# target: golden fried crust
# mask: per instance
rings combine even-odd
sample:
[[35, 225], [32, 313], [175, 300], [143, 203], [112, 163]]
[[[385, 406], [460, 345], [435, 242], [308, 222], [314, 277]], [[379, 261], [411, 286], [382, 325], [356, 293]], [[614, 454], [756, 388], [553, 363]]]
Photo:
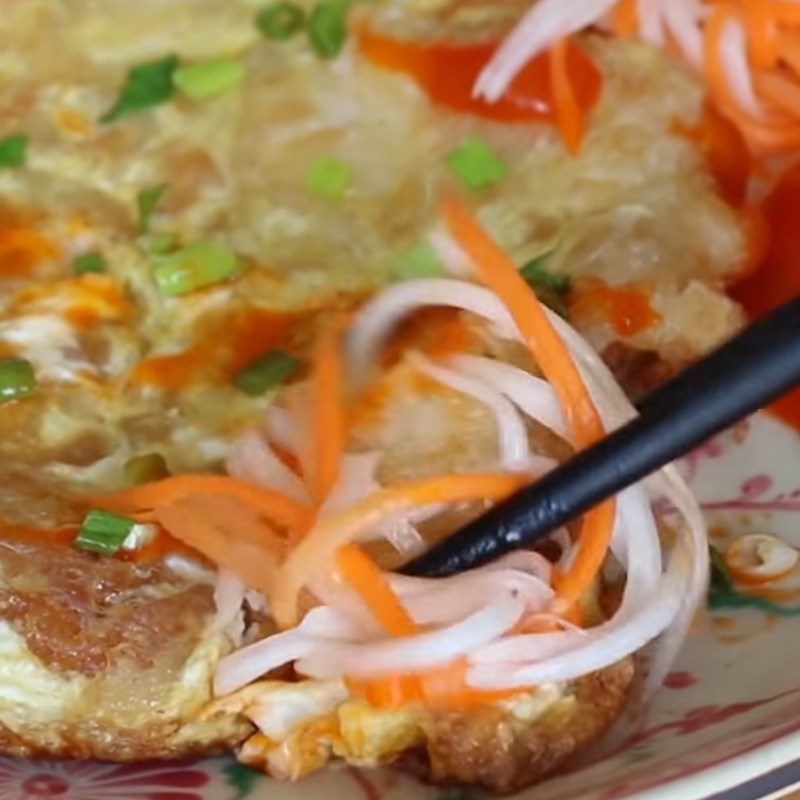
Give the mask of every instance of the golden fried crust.
[[201, 710], [211, 697], [211, 677], [217, 661], [235, 645], [229, 633], [210, 629], [215, 614], [211, 583], [180, 574], [159, 563], [138, 565], [113, 558], [96, 556], [7, 525], [0, 540], [0, 752], [21, 756], [53, 756], [121, 761], [212, 754], [237, 746], [253, 729], [240, 717], [230, 716], [210, 722], [197, 721]]
[[136, 729], [119, 728], [106, 722], [98, 723], [85, 720], [67, 719], [61, 725], [29, 726], [16, 733], [0, 724], [0, 753], [15, 757], [88, 759], [115, 762], [130, 762], [190, 757], [212, 757], [231, 751], [252, 733], [252, 726], [243, 719], [231, 717], [217, 721], [216, 726], [185, 725], [178, 723], [160, 725], [156, 724]]
[[606, 669], [580, 679], [572, 685], [570, 693], [552, 707], [542, 716], [531, 722], [519, 720], [498, 707], [439, 714], [428, 729], [425, 749], [409, 754], [424, 777], [434, 783], [477, 784], [498, 793], [511, 793], [539, 781], [564, 765], [566, 761], [596, 741], [618, 717], [622, 711], [634, 673], [633, 658], [628, 658]]

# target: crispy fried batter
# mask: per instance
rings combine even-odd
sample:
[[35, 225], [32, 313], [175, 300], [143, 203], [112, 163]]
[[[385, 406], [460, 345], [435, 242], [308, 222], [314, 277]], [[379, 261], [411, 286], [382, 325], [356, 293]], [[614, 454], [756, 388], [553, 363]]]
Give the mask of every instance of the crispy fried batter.
[[237, 744], [251, 729], [242, 719], [231, 716], [207, 724], [194, 721], [211, 694], [210, 680], [216, 661], [234, 645], [228, 635], [208, 632], [214, 609], [211, 584], [179, 575], [163, 564], [139, 565], [94, 555], [5, 530], [0, 549], [0, 750], [17, 755], [52, 755], [113, 760], [131, 760], [217, 752]]
[[525, 722], [496, 707], [439, 715], [429, 729], [424, 754], [420, 751], [413, 754], [424, 776], [432, 782], [478, 784], [499, 793], [510, 793], [540, 780], [563, 766], [566, 761], [597, 740], [618, 717], [623, 708], [634, 673], [633, 659], [628, 658], [610, 667], [576, 681], [568, 694], [533, 722]]

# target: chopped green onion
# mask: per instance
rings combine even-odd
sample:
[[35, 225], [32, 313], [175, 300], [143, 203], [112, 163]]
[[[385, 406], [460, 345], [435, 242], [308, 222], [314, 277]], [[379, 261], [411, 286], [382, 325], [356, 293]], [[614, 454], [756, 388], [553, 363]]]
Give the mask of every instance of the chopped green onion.
[[443, 265], [436, 250], [427, 242], [423, 242], [399, 254], [391, 263], [392, 273], [398, 278], [407, 280], [440, 276], [443, 274]]
[[302, 8], [290, 2], [274, 2], [260, 9], [256, 17], [256, 24], [260, 31], [268, 38], [280, 41], [284, 41], [289, 39], [302, 29], [305, 24], [305, 13]]
[[563, 295], [568, 294], [571, 288], [571, 276], [553, 273], [546, 266], [549, 254], [533, 259], [521, 268], [520, 272], [527, 282], [535, 288], [547, 289]]
[[111, 555], [119, 551], [125, 540], [137, 524], [134, 520], [116, 515], [102, 510], [92, 510], [86, 516], [74, 544], [79, 548], [99, 553]]
[[138, 228], [140, 233], [147, 234], [150, 230], [153, 215], [157, 205], [167, 188], [167, 184], [160, 184], [141, 191], [137, 195]]
[[76, 275], [83, 275], [89, 273], [103, 273], [106, 269], [105, 259], [101, 253], [97, 251], [92, 251], [81, 254], [73, 260], [73, 270]]
[[175, 71], [173, 79], [174, 85], [186, 96], [195, 101], [203, 100], [220, 94], [230, 89], [242, 81], [247, 73], [243, 64], [239, 61], [227, 58], [216, 58], [194, 64], [180, 67]]
[[280, 350], [271, 350], [256, 359], [246, 366], [235, 375], [233, 381], [236, 387], [246, 394], [253, 396], [259, 396], [281, 384], [296, 372], [299, 367], [299, 361], [295, 358]]
[[308, 24], [308, 36], [312, 48], [319, 57], [328, 59], [336, 57], [341, 51], [347, 36], [347, 15], [348, 3], [332, 0], [324, 0], [315, 6], [310, 16]]
[[330, 199], [340, 198], [344, 193], [350, 181], [351, 175], [351, 168], [347, 163], [335, 157], [324, 155], [316, 158], [310, 165], [306, 178], [306, 184], [308, 189], [319, 196]]
[[159, 233], [153, 233], [146, 237], [145, 244], [148, 251], [153, 254], [159, 255], [163, 255], [173, 251], [176, 247], [178, 240], [175, 234], [164, 232]]
[[520, 273], [526, 281], [536, 292], [542, 301], [562, 317], [568, 316], [567, 299], [571, 290], [571, 278], [567, 275], [557, 274], [547, 269], [546, 265], [549, 253], [530, 261], [520, 269]]
[[508, 167], [484, 141], [477, 137], [470, 137], [462, 142], [459, 146], [446, 157], [447, 164], [457, 177], [470, 189], [481, 189], [504, 178], [509, 172]]
[[134, 457], [128, 460], [124, 467], [125, 477], [131, 485], [138, 486], [149, 482], [163, 479], [171, 474], [163, 456], [159, 453], [154, 452]]
[[162, 292], [169, 295], [178, 296], [219, 283], [235, 274], [239, 268], [239, 263], [235, 254], [225, 246], [213, 241], [200, 241], [174, 252], [156, 257], [154, 272], [155, 279]]
[[27, 157], [28, 137], [22, 134], [16, 134], [0, 139], [0, 168], [9, 168], [24, 166]]
[[32, 364], [28, 360], [17, 357], [8, 357], [0, 359], [0, 404], [25, 398], [34, 394], [39, 389]]
[[170, 55], [164, 58], [132, 67], [129, 72], [115, 104], [100, 120], [103, 124], [113, 122], [125, 116], [142, 112], [169, 101], [174, 93], [173, 76], [180, 63], [176, 55]]

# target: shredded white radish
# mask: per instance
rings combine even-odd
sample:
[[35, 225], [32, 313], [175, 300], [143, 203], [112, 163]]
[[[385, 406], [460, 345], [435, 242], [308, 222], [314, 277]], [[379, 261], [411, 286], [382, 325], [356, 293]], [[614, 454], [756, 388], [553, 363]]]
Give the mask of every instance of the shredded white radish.
[[244, 584], [235, 573], [221, 567], [217, 574], [214, 589], [214, 600], [216, 608], [216, 613], [210, 626], [211, 633], [217, 633], [230, 630], [237, 645], [244, 630], [244, 620], [242, 614], [242, 607], [247, 590]]
[[498, 434], [501, 466], [509, 470], [521, 469], [528, 471], [531, 456], [526, 429], [522, 420], [515, 407], [491, 386], [481, 380], [435, 364], [425, 356], [419, 353], [410, 353], [407, 359], [419, 370], [452, 389], [465, 394], [485, 404], [494, 415]]
[[549, 383], [517, 367], [498, 360], [472, 355], [455, 355], [449, 361], [462, 372], [481, 379], [501, 392], [527, 415], [568, 441], [570, 438], [565, 419], [555, 391]]
[[704, 10], [700, 0], [687, 0], [683, 2], [669, 2], [660, 4], [660, 8], [666, 28], [680, 48], [687, 61], [696, 69], [701, 69], [703, 65], [703, 38], [701, 25]]
[[229, 474], [249, 481], [284, 494], [294, 500], [307, 504], [310, 499], [309, 493], [302, 480], [282, 462], [263, 438], [257, 431], [249, 431], [235, 442], [226, 465]]
[[399, 671], [412, 672], [443, 665], [504, 634], [520, 619], [524, 610], [523, 604], [517, 597], [507, 596], [491, 601], [480, 610], [451, 625], [412, 637], [402, 637], [373, 642], [346, 644], [328, 647], [316, 658], [303, 658], [296, 667], [312, 677], [332, 677], [343, 674], [367, 677]]
[[[293, 664], [296, 671], [311, 678], [375, 677], [399, 671], [412, 673], [466, 660], [468, 684], [477, 689], [520, 689], [536, 684], [568, 681], [603, 668], [652, 644], [645, 687], [647, 692], [660, 685], [705, 590], [708, 576], [706, 531], [699, 508], [674, 468], [669, 467], [647, 481], [618, 493], [610, 563], [626, 576], [620, 606], [609, 619], [583, 631], [563, 618], [552, 583], [552, 567], [540, 554], [522, 551], [461, 575], [435, 580], [387, 574], [386, 578], [420, 633], [399, 638], [387, 637], [362, 599], [333, 574], [316, 576], [308, 588], [320, 603], [295, 627], [235, 652], [220, 663], [215, 682], [216, 694], [232, 693], [283, 665]], [[517, 367], [481, 356], [455, 355], [442, 364], [412, 353], [409, 362], [433, 379], [486, 405], [497, 426], [500, 462], [506, 472], [533, 460], [523, 414], [568, 439], [564, 412], [551, 385]], [[495, 293], [465, 280], [433, 279], [394, 284], [365, 305], [352, 324], [345, 341], [348, 369], [354, 386], [362, 386], [376, 367], [381, 346], [404, 317], [431, 305], [462, 309], [486, 319], [500, 338], [523, 341], [512, 316]], [[598, 354], [566, 321], [548, 310], [547, 315], [576, 363], [606, 429], [618, 428], [636, 413]], [[320, 518], [347, 508], [381, 488], [376, 477], [380, 454], [345, 455], [338, 484], [319, 511]], [[361, 522], [357, 540], [389, 539], [401, 550], [423, 543], [413, 524], [440, 512], [442, 508], [398, 509]], [[261, 483], [272, 487], [286, 476], [263, 468], [262, 441], [244, 440], [249, 449], [234, 451], [235, 464], [261, 469]], [[655, 499], [666, 499], [683, 520], [669, 548], [661, 539], [651, 505]], [[514, 633], [523, 616], [526, 622], [551, 621], [556, 629], [535, 633]], [[561, 568], [576, 550], [564, 530], [552, 534], [562, 547]], [[397, 544], [393, 526], [401, 523], [413, 532], [414, 543]], [[294, 427], [294, 448], [302, 449], [302, 434]], [[681, 22], [665, 16], [658, 23], [668, 28]], [[280, 426], [285, 429], [300, 417], [295, 413]]]
[[[517, 75], [530, 60], [545, 51], [561, 38], [594, 27], [609, 29], [610, 15], [620, 0], [586, 0], [582, 2], [566, 2], [562, 0], [536, 0], [529, 11], [506, 38], [479, 76], [474, 87], [474, 94], [492, 102], [499, 100], [509, 88]], [[637, 0], [635, 7], [637, 28], [640, 38], [660, 48], [666, 48], [669, 40], [673, 41], [689, 64], [700, 73], [705, 72], [705, 26], [713, 8], [710, 0]], [[756, 121], [765, 121], [770, 117], [755, 89], [748, 49], [747, 32], [741, 20], [734, 15], [725, 20], [720, 40], [719, 54], [728, 91], [743, 112]], [[717, 98], [725, 105], [728, 97]]]
[[525, 64], [557, 40], [590, 26], [602, 19], [616, 4], [617, 0], [538, 0], [502, 44], [479, 77], [474, 88], [474, 93], [492, 102], [497, 101], [506, 91]]
[[729, 19], [725, 21], [720, 43], [720, 56], [730, 88], [742, 109], [755, 118], [764, 119], [764, 112], [761, 104], [756, 95], [754, 87], [748, 59], [747, 41], [744, 29], [741, 22], [736, 19]]
[[474, 274], [474, 266], [467, 255], [449, 233], [442, 229], [436, 229], [430, 233], [428, 238], [431, 245], [442, 261], [448, 274], [458, 278], [471, 278]]

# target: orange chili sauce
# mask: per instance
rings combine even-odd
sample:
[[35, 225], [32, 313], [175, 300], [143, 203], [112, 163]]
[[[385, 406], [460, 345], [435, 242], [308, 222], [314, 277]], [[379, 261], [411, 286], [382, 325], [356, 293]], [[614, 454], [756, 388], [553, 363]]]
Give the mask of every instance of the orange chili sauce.
[[658, 324], [662, 319], [659, 313], [651, 305], [649, 292], [645, 288], [630, 284], [611, 286], [600, 278], [591, 276], [580, 276], [574, 280], [568, 303], [571, 317], [577, 320], [587, 320], [601, 318], [610, 323], [618, 335], [626, 337], [633, 336]]
[[238, 309], [222, 313], [205, 324], [194, 345], [185, 351], [174, 355], [150, 357], [140, 362], [134, 370], [134, 381], [150, 384], [169, 391], [180, 391], [198, 379], [214, 383], [226, 383], [241, 369], [256, 358], [269, 350], [286, 344], [296, 326], [309, 315], [302, 313], [287, 313], [255, 309]]
[[[749, 272], [730, 288], [730, 294], [743, 305], [752, 318], [759, 317], [782, 303], [800, 295], [800, 162], [788, 169], [778, 181], [761, 206], [762, 226], [762, 255], [753, 259], [756, 263], [750, 268]], [[795, 390], [771, 405], [768, 410], [800, 431], [800, 390]]]
[[[447, 41], [426, 42], [404, 41], [363, 28], [358, 33], [359, 51], [372, 63], [390, 70], [401, 72], [413, 77], [433, 102], [457, 111], [470, 113], [492, 120], [506, 122], [555, 121], [553, 90], [549, 65], [549, 53], [545, 53], [531, 60], [521, 71], [501, 98], [493, 104], [472, 95], [475, 81], [496, 50], [499, 42], [462, 43]], [[567, 69], [578, 105], [583, 112], [588, 112], [598, 102], [603, 82], [602, 73], [593, 60], [577, 45], [570, 40], [567, 55]]]

